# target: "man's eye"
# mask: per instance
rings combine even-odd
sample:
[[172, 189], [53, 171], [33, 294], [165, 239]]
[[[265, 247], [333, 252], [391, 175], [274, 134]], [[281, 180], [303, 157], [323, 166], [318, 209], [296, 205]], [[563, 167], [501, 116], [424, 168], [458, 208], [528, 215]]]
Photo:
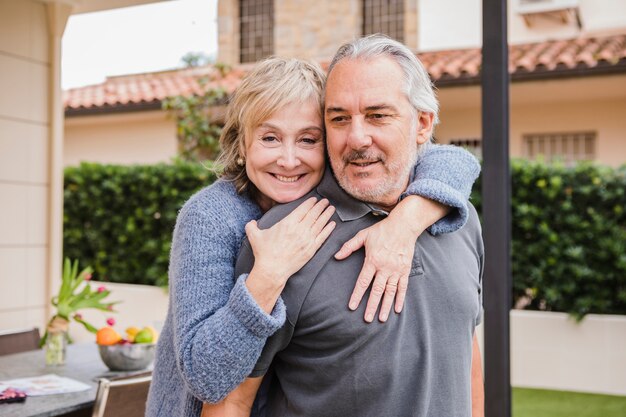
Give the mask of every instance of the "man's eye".
[[332, 118], [331, 117], [331, 122], [335, 123], [339, 123], [347, 121], [347, 116], [337, 116]]
[[383, 119], [389, 116], [386, 114], [375, 114], [377, 113], [369, 115], [370, 118], [375, 119]]

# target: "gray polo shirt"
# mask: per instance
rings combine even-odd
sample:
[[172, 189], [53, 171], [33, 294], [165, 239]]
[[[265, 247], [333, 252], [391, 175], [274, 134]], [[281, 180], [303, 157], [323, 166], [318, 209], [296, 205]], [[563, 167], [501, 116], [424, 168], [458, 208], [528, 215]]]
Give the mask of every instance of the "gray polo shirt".
[[[337, 209], [333, 219], [338, 223], [333, 233], [308, 264], [289, 280], [282, 294], [287, 310], [287, 323], [270, 338], [251, 376], [265, 375], [271, 363], [276, 378], [268, 400], [268, 416], [373, 417], [442, 417], [471, 416], [471, 376], [472, 336], [481, 316], [481, 284], [483, 249], [480, 226], [475, 209], [471, 207], [467, 224], [456, 232], [435, 237], [425, 232], [417, 241], [405, 306], [401, 314], [391, 314], [386, 323], [374, 322], [370, 324], [363, 321], [365, 302], [354, 312], [349, 310], [347, 304], [364, 259], [363, 249], [340, 262], [332, 257], [345, 242], [359, 231], [381, 220], [387, 214], [352, 198], [341, 189], [328, 169], [319, 187], [300, 200], [273, 208], [259, 222], [261, 228], [270, 227], [288, 214], [305, 199], [311, 196], [328, 198]], [[236, 275], [250, 271], [254, 261], [249, 243], [245, 240], [236, 267]]]

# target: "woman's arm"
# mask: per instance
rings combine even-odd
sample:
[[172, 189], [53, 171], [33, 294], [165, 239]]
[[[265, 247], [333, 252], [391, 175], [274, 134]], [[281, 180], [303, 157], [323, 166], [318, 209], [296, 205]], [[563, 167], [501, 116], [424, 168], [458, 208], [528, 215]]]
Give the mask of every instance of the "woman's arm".
[[216, 404], [203, 403], [201, 417], [249, 417], [251, 412], [255, 397], [261, 384], [263, 377], [256, 378], [248, 378], [240, 385], [228, 394], [224, 400]]
[[234, 266], [240, 241], [245, 231], [236, 229], [233, 215], [224, 212], [215, 200], [221, 198], [230, 203], [228, 195], [219, 195], [214, 198], [192, 198], [183, 208], [178, 217], [172, 244], [169, 272], [170, 286], [170, 305], [173, 335], [174, 352], [178, 369], [189, 392], [203, 401], [219, 402], [246, 377], [253, 368], [267, 338], [285, 322], [285, 310], [281, 300], [277, 303], [272, 314], [268, 314], [259, 307], [245, 285], [246, 276], [234, 278]]
[[264, 311], [271, 312], [288, 279], [308, 262], [334, 229], [335, 223], [329, 221], [334, 211], [334, 207], [329, 205], [328, 200], [324, 199], [317, 202], [315, 198], [310, 198], [302, 203], [286, 217], [269, 229], [260, 230], [254, 220], [246, 225], [246, 233], [254, 255], [254, 265], [246, 281], [246, 285], [252, 296]]
[[472, 413], [472, 417], [484, 417], [484, 380], [483, 376], [481, 354], [476, 335], [473, 336], [473, 349], [472, 360], [471, 377]]
[[350, 254], [364, 246], [366, 254], [365, 260], [349, 302], [349, 308], [356, 309], [360, 303], [367, 289], [372, 286], [365, 314], [365, 320], [371, 323], [382, 298], [382, 303], [379, 314], [379, 321], [386, 322], [395, 299], [394, 312], [402, 312], [416, 240], [423, 231], [430, 227], [430, 233], [438, 234], [456, 231], [465, 224], [468, 214], [468, 200], [471, 188], [480, 171], [480, 165], [474, 156], [460, 147], [445, 145], [428, 145], [414, 168], [413, 177], [404, 194], [405, 198], [394, 208], [386, 219], [360, 232], [345, 244], [335, 256], [339, 260], [347, 258]]
[[[236, 230], [234, 216], [226, 213], [225, 204], [242, 204], [236, 201], [207, 201], [193, 198], [180, 212], [174, 234], [170, 263], [170, 306], [172, 317], [174, 349], [178, 368], [189, 391], [202, 401], [214, 403], [220, 401], [249, 375], [260, 354], [267, 337], [275, 332], [285, 322], [285, 306], [278, 297], [280, 291], [273, 291], [308, 260], [333, 228], [325, 223], [332, 214], [332, 209], [327, 209], [328, 202], [315, 204], [314, 200], [304, 203], [275, 230], [257, 231], [269, 248], [276, 249], [286, 239], [280, 234], [307, 236], [305, 249], [293, 243], [271, 253], [263, 252], [259, 254], [260, 271], [256, 270], [248, 289], [248, 281], [251, 277], [244, 275], [234, 279], [234, 266], [243, 230]], [[223, 200], [229, 197], [217, 195], [214, 200]], [[262, 267], [274, 264], [274, 268]]]

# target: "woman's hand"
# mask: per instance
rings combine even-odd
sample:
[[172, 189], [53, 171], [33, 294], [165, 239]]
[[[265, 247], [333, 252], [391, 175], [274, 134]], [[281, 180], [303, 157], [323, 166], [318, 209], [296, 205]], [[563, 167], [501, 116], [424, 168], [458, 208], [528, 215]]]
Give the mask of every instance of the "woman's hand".
[[266, 311], [270, 312], [289, 277], [299, 271], [314, 255], [331, 233], [335, 226], [335, 222], [329, 221], [335, 210], [325, 198], [316, 203], [316, 198], [310, 198], [297, 207], [293, 212], [270, 228], [263, 230], [258, 228], [256, 221], [249, 222], [245, 228], [255, 259], [253, 268], [246, 282], [248, 289], [259, 305]]
[[349, 302], [349, 308], [354, 311], [360, 303], [367, 289], [372, 286], [364, 317], [366, 322], [372, 322], [382, 298], [382, 303], [379, 314], [379, 319], [382, 323], [387, 320], [395, 300], [394, 312], [399, 313], [403, 310], [416, 240], [425, 229], [447, 214], [450, 208], [419, 196], [408, 196], [397, 205], [387, 218], [368, 228], [361, 231], [343, 245], [339, 252], [334, 255], [336, 259], [341, 260], [346, 258], [361, 247], [365, 247], [365, 260]]

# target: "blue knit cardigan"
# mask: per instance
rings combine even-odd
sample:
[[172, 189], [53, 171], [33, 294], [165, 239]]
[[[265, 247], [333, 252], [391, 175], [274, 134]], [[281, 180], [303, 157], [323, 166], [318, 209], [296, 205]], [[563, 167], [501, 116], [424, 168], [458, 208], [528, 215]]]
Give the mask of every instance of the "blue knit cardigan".
[[[256, 303], [245, 287], [246, 275], [234, 278], [234, 266], [241, 243], [245, 234], [244, 227], [249, 220], [261, 218], [262, 213], [257, 204], [244, 194], [238, 194], [230, 181], [218, 180], [214, 184], [199, 191], [188, 200], [179, 213], [174, 232], [169, 264], [169, 308], [157, 348], [153, 377], [148, 398], [146, 417], [195, 417], [200, 415], [203, 402], [218, 402], [243, 381], [252, 370], [268, 337], [281, 327], [285, 320], [285, 306], [280, 298], [269, 316]], [[480, 168], [475, 158], [461, 148], [449, 146], [431, 145], [425, 151], [417, 165], [406, 193], [421, 195], [459, 209], [430, 227], [429, 231], [434, 234], [450, 232], [462, 227], [467, 218], [467, 199]]]

